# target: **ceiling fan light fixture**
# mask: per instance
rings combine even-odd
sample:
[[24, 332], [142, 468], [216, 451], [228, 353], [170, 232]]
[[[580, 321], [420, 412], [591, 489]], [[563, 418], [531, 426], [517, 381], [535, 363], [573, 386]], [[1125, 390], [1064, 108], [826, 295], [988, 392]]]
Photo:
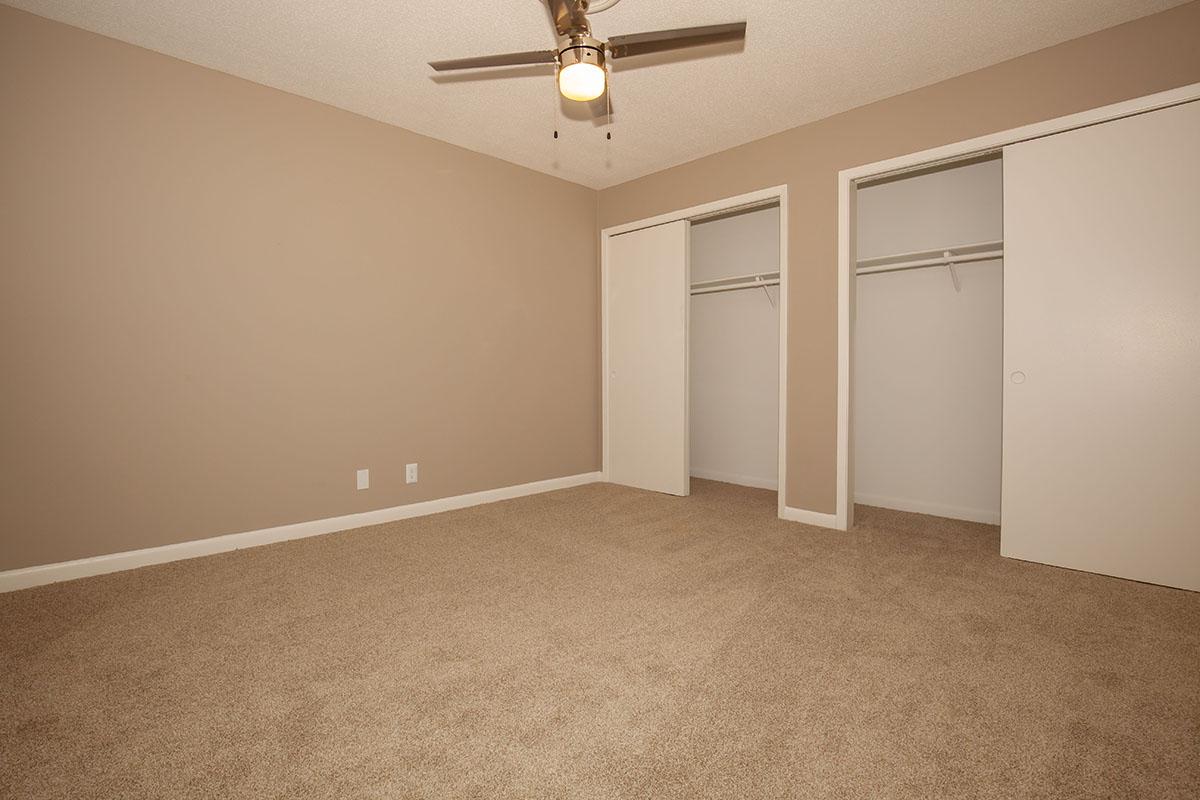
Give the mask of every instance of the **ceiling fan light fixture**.
[[[552, 64], [558, 67], [556, 81], [560, 94], [571, 101], [587, 103], [603, 96], [607, 90], [607, 60], [665, 52], [719, 43], [745, 41], [746, 23], [740, 22], [653, 31], [610, 37], [606, 42], [594, 38], [587, 17], [589, 10], [601, 11], [616, 5], [619, 0], [601, 0], [593, 9], [591, 0], [545, 0], [558, 41], [558, 49], [517, 52], [430, 62], [430, 66], [437, 72], [542, 64]], [[611, 103], [605, 110], [611, 121]]]
[[607, 76], [605, 68], [603, 50], [597, 46], [592, 46], [589, 39], [589, 44], [578, 44], [564, 49], [560, 54], [561, 66], [558, 75], [558, 84], [560, 93], [569, 100], [585, 102], [593, 100], [601, 96], [605, 92]]

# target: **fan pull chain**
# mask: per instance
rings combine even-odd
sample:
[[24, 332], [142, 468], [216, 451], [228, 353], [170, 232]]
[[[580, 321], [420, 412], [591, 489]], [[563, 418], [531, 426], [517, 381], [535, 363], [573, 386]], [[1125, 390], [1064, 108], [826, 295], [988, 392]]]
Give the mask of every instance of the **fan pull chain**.
[[[612, 115], [611, 88], [612, 84], [611, 77], [611, 63], [605, 63], [606, 77], [605, 96], [607, 120], [607, 127], [611, 128], [613, 122]], [[612, 134], [611, 129], [606, 131], [605, 158], [606, 163], [611, 163], [611, 146]]]
[[[606, 77], [605, 95], [607, 115], [607, 123], [610, 128], [613, 123], [612, 114], [611, 91], [612, 82], [611, 77], [612, 72], [611, 63], [605, 63]], [[611, 130], [606, 132], [606, 140], [611, 141]]]
[[558, 74], [559, 68], [557, 63], [554, 68], [554, 78], [555, 90], [551, 95], [553, 104], [551, 108], [551, 118], [553, 133], [553, 137], [555, 141], [555, 159], [557, 160], [558, 151], [557, 148], [557, 140], [559, 139], [558, 120], [558, 116], [559, 104], [557, 87], [558, 83]]

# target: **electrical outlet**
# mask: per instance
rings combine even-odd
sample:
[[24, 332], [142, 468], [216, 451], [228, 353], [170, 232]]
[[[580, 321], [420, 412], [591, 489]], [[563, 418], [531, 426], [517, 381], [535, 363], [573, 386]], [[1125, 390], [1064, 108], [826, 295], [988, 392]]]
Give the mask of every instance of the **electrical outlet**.
[[406, 464], [406, 483], [411, 484], [418, 482], [418, 464], [416, 463]]
[[356, 474], [357, 476], [357, 490], [363, 490], [369, 488], [369, 469], [359, 469]]

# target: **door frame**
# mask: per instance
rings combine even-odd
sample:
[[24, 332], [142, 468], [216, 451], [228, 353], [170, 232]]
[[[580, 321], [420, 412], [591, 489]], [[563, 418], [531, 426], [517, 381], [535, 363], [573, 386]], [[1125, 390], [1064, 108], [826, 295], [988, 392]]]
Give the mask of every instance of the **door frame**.
[[[735, 211], [779, 203], [779, 267], [780, 277], [778, 306], [779, 322], [779, 390], [777, 515], [784, 518], [786, 483], [787, 361], [788, 225], [787, 186], [779, 185], [670, 212], [652, 217], [602, 229], [600, 233], [601, 266], [602, 444], [601, 480], [609, 481], [609, 378], [610, 374], [608, 346], [609, 323], [608, 314], [608, 273], [609, 239], [614, 236], [677, 221], [694, 221]], [[684, 412], [690, 438], [690, 410], [685, 407]], [[690, 314], [685, 314], [686, 324], [690, 328]]]
[[836, 528], [846, 530], [853, 524], [852, 393], [853, 336], [855, 305], [855, 200], [856, 184], [862, 181], [894, 176], [934, 166], [945, 165], [1001, 151], [1009, 145], [1194, 101], [1200, 100], [1200, 82], [1060, 117], [839, 171], [838, 176], [838, 298], [837, 473]]

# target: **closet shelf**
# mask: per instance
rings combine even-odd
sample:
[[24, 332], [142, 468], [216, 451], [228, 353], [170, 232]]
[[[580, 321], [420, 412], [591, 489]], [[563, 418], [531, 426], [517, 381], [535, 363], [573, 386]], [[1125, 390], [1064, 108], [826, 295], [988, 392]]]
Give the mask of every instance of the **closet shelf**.
[[856, 264], [856, 275], [868, 274], [934, 266], [941, 266], [1003, 258], [1003, 240], [997, 240], [949, 247], [869, 258], [858, 260]]
[[748, 288], [754, 288], [778, 285], [780, 281], [780, 271], [764, 272], [733, 276], [717, 279], [692, 283], [690, 287], [690, 294], [694, 295]]

